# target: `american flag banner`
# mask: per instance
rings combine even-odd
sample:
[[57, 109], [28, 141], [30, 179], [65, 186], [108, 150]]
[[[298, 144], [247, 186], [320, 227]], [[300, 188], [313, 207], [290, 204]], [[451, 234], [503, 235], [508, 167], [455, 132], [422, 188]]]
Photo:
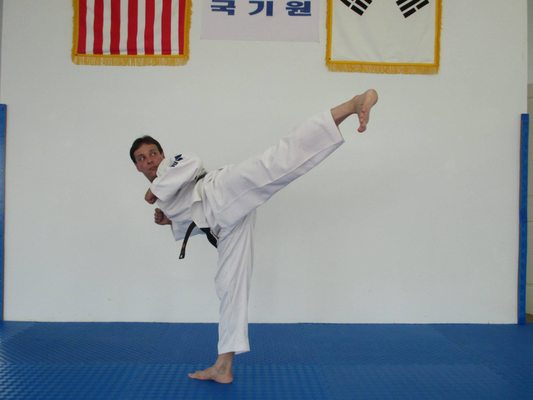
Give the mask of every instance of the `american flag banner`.
[[442, 0], [328, 0], [326, 62], [329, 69], [333, 71], [347, 71], [383, 73], [434, 74], [438, 72], [440, 61], [440, 39]]
[[72, 59], [75, 64], [92, 65], [124, 65], [139, 66], [162, 65], [182, 65], [187, 62], [189, 54], [188, 42], [191, 10], [191, 0], [73, 0], [74, 14]]

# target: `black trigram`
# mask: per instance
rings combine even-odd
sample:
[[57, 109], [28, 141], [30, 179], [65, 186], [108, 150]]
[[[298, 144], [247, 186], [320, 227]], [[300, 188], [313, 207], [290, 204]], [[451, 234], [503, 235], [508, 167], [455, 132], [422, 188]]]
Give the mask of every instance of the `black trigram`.
[[353, 11], [360, 15], [364, 15], [363, 14], [366, 10], [373, 0], [341, 0], [345, 5]]
[[[404, 17], [407, 18], [420, 9], [429, 4], [429, 0], [396, 0], [396, 4], [397, 4]], [[340, 1], [353, 11], [362, 16], [371, 4], [373, 0], [342, 0]]]
[[397, 0], [396, 2], [405, 18], [407, 18], [418, 10], [425, 6], [429, 4], [429, 0]]

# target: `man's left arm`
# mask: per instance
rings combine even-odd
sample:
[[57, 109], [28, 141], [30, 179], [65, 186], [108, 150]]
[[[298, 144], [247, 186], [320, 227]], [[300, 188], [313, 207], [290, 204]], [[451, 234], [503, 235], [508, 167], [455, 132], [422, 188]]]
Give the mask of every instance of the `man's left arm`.
[[166, 216], [161, 209], [157, 208], [156, 207], [154, 214], [154, 222], [159, 225], [171, 225], [171, 222], [169, 218], [167, 217]]

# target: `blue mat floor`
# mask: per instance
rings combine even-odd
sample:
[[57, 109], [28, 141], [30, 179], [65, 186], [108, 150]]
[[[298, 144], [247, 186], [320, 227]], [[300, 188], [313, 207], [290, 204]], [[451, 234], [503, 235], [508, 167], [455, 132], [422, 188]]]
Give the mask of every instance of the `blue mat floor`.
[[217, 329], [215, 324], [101, 323], [44, 323], [0, 322], [0, 399], [173, 399], [202, 400], [212, 399], [289, 400], [393, 399], [533, 399], [533, 325], [386, 325], [342, 324], [251, 324], [250, 329], [252, 352], [236, 357], [234, 384], [226, 385], [188, 380], [187, 373], [210, 365], [215, 356]]

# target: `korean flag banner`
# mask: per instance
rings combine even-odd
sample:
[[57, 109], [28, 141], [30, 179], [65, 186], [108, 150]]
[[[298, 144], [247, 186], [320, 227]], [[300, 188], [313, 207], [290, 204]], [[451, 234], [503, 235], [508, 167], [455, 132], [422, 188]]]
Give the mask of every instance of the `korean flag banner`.
[[380, 73], [434, 74], [438, 72], [440, 59], [440, 37], [442, 0], [328, 0], [327, 21], [327, 37], [326, 64], [331, 71], [348, 71]]
[[162, 65], [182, 65], [187, 62], [189, 54], [188, 42], [191, 10], [191, 0], [73, 0], [74, 14], [72, 59], [75, 64], [94, 65], [120, 65], [139, 66]]

